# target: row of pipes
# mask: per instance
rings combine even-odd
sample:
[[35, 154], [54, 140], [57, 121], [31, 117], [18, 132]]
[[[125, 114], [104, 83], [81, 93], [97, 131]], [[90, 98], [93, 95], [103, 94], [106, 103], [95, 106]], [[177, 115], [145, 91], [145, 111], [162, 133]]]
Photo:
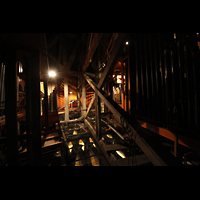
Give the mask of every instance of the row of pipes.
[[200, 139], [199, 128], [200, 117], [199, 112], [200, 106], [199, 102], [200, 98], [200, 94], [198, 89], [200, 72], [200, 51], [198, 45], [198, 33], [134, 33], [133, 41], [130, 45], [130, 60], [132, 81], [136, 89], [136, 91], [132, 100], [135, 102], [134, 108], [138, 117], [146, 121], [153, 123], [155, 122], [159, 125], [177, 131], [185, 132], [185, 134], [190, 134], [190, 136], [199, 137]]

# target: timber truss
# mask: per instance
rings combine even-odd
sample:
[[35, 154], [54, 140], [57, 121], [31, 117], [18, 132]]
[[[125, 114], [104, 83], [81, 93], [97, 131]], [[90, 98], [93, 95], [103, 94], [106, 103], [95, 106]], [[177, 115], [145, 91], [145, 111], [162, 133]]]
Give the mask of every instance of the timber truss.
[[[143, 160], [146, 159], [150, 163], [155, 166], [167, 166], [166, 162], [162, 159], [148, 143], [139, 133], [143, 129], [137, 122], [133, 115], [130, 115], [115, 102], [102, 88], [108, 78], [120, 56], [125, 44], [127, 35], [124, 33], [119, 34], [114, 44], [113, 49], [110, 55], [107, 60], [107, 63], [99, 80], [95, 77], [99, 77], [98, 74], [92, 75], [86, 72], [87, 68], [93, 57], [94, 53], [98, 46], [100, 39], [101, 41], [102, 34], [95, 34], [91, 43], [91, 47], [87, 54], [85, 62], [82, 70], [84, 78], [82, 81], [86, 80], [91, 87], [94, 91], [94, 94], [91, 100], [87, 109], [82, 112], [82, 116], [79, 120], [68, 121], [66, 122], [77, 122], [81, 120], [84, 121], [85, 125], [88, 129], [105, 159], [107, 164], [113, 166], [120, 165], [124, 165], [122, 161], [127, 162], [126, 158], [119, 162], [120, 161], [113, 160], [111, 155], [111, 153], [109, 157], [108, 151], [115, 150], [126, 149], [128, 143], [125, 137], [131, 139], [134, 143], [140, 150], [142, 152], [139, 157]], [[112, 130], [121, 140], [124, 145], [118, 144], [105, 145], [102, 139], [102, 123], [106, 123], [110, 130]], [[102, 101], [107, 108], [108, 108], [124, 131], [124, 134], [118, 132], [111, 123], [107, 123], [106, 119], [102, 119], [101, 107], [100, 102]], [[94, 102], [95, 104], [95, 123], [93, 123], [89, 114], [92, 109]]]

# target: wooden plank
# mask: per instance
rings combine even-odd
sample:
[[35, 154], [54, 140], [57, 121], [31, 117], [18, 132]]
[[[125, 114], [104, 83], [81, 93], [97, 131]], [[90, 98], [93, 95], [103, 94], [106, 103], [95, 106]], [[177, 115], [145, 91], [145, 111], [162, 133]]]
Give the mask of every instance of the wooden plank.
[[128, 149], [128, 147], [121, 145], [117, 144], [114, 144], [110, 145], [105, 145], [106, 152], [107, 151], [119, 150]]
[[141, 154], [143, 155], [138, 155], [131, 157], [130, 157], [123, 159], [117, 159], [116, 162], [118, 166], [138, 166], [150, 163], [149, 159], [144, 155], [146, 154]]
[[84, 132], [86, 133], [82, 133], [75, 135], [66, 135], [66, 137], [67, 141], [71, 141], [76, 140], [83, 138], [86, 138], [91, 136], [91, 133], [89, 132]]

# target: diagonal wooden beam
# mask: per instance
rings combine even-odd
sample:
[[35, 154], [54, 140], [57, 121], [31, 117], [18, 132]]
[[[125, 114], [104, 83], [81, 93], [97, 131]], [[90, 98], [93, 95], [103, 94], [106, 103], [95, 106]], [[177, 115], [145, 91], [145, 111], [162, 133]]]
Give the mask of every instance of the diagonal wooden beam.
[[[137, 121], [134, 119], [126, 112], [109, 96], [103, 91], [97, 87], [96, 83], [88, 77], [85, 74], [86, 81], [87, 81], [95, 91], [96, 93], [102, 100], [105, 104], [115, 116], [117, 120], [125, 129], [130, 130], [129, 135], [129, 136], [133, 138], [133, 139], [140, 148], [152, 163], [153, 165], [158, 166], [166, 166], [166, 164], [158, 155], [148, 144], [144, 139], [140, 137], [140, 136], [134, 128], [132, 124], [133, 124], [133, 120]], [[138, 127], [140, 126], [138, 123]]]
[[71, 55], [70, 56], [69, 60], [67, 64], [67, 70], [69, 71], [73, 63], [75, 58], [80, 44], [80, 40], [79, 39], [76, 43]]
[[96, 50], [103, 35], [103, 33], [94, 33], [94, 34], [91, 45], [90, 44], [90, 48], [87, 54], [82, 70], [83, 73], [85, 73], [89, 65], [94, 54]]
[[[111, 52], [111, 56], [108, 61], [107, 64], [106, 69], [105, 67], [104, 72], [99, 82], [97, 87], [100, 89], [102, 88], [103, 84], [104, 84], [106, 79], [110, 74], [110, 73], [114, 67], [124, 47], [125, 38], [127, 34], [125, 33], [121, 33], [118, 38], [114, 47], [114, 49], [112, 53]], [[93, 104], [95, 99], [95, 95], [94, 95], [88, 107], [87, 113], [86, 114], [86, 118]]]
[[125, 40], [127, 33], [121, 33], [118, 38], [112, 52], [110, 57], [107, 63], [107, 65], [104, 70], [103, 74], [98, 84], [98, 88], [101, 89], [101, 88], [110, 74], [110, 73], [113, 69], [118, 60], [120, 55], [122, 51], [125, 46]]
[[47, 47], [49, 49], [56, 44], [56, 43], [59, 39], [61, 35], [61, 34], [62, 33], [58, 34], [50, 39], [51, 40], [46, 41], [48, 42]]
[[55, 56], [50, 52], [48, 52], [48, 56], [51, 60], [52, 58], [53, 63], [54, 61], [57, 66], [57, 68], [58, 66], [61, 72], [64, 68], [64, 66], [59, 62], [57, 58], [55, 58]]

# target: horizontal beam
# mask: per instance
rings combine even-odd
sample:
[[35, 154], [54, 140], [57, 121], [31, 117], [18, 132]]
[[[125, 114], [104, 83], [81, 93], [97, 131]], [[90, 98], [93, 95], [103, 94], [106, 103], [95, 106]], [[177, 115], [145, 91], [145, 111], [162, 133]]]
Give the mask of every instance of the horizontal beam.
[[72, 141], [84, 138], [87, 138], [91, 136], [91, 133], [89, 132], [83, 132], [85, 133], [81, 133], [76, 135], [66, 135], [67, 142], [68, 141]]
[[121, 150], [128, 149], [128, 147], [121, 145], [117, 144], [114, 144], [110, 145], [105, 145], [106, 152], [107, 151]]

